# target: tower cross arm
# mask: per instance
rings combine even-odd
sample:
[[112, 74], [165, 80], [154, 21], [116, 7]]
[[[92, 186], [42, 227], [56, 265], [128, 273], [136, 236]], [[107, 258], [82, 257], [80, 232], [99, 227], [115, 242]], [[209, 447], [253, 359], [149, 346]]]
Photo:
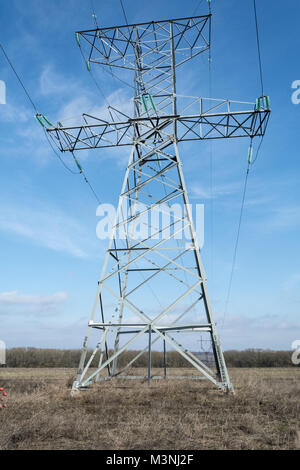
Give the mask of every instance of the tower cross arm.
[[240, 111], [221, 113], [201, 114], [197, 116], [181, 116], [177, 121], [177, 142], [184, 141], [218, 139], [228, 138], [247, 137], [253, 138], [256, 137], [262, 137], [265, 133], [270, 114], [270, 109], [263, 110], [246, 111]]
[[93, 116], [84, 115], [84, 124], [77, 126], [71, 126], [65, 127], [60, 125], [46, 128], [46, 132], [61, 152], [121, 146], [129, 146], [143, 142], [154, 143], [158, 136], [161, 140], [170, 141], [175, 140], [179, 142], [183, 141], [204, 140], [226, 138], [248, 137], [252, 138], [261, 136], [265, 134], [271, 110], [266, 107], [258, 107], [253, 103], [244, 103], [225, 100], [216, 100], [200, 99], [200, 113], [188, 112], [193, 109], [192, 104], [186, 107], [181, 114], [146, 114], [133, 118], [128, 117], [121, 121], [105, 121]]
[[202, 53], [210, 47], [211, 35], [211, 14], [194, 17], [162, 20], [160, 21], [92, 29], [75, 33], [77, 42], [80, 47], [84, 47], [88, 64], [93, 63], [131, 70], [136, 70], [135, 58], [138, 53], [143, 59], [143, 70], [153, 69], [153, 63], [157, 69], [170, 68], [170, 63], [165, 59], [171, 57], [170, 40], [170, 28], [172, 28], [173, 47], [176, 57], [176, 66], [180, 65]]

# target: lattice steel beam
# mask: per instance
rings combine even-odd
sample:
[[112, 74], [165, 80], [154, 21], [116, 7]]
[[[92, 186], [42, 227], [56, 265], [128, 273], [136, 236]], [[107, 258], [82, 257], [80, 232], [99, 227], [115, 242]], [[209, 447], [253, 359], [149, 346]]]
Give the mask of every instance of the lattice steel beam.
[[[132, 115], [128, 115], [112, 106], [108, 107], [110, 119], [106, 120], [87, 114], [82, 115], [83, 122], [77, 126], [50, 126], [45, 130], [61, 152], [110, 147], [132, 146], [131, 152], [119, 200], [117, 213], [114, 223], [83, 348], [77, 376], [72, 390], [82, 389], [99, 380], [107, 380], [102, 374], [106, 367], [110, 378], [119, 376], [148, 350], [148, 381], [151, 377], [151, 348], [158, 340], [163, 341], [165, 361], [167, 343], [207, 379], [223, 390], [232, 390], [207, 292], [206, 280], [182, 169], [178, 146], [180, 142], [243, 137], [255, 138], [265, 134], [270, 112], [268, 101], [263, 98], [254, 103], [179, 95], [176, 89], [176, 71], [178, 67], [209, 49], [211, 38], [211, 15], [94, 29], [76, 33], [77, 42], [84, 50], [88, 68], [94, 65], [106, 66], [117, 71], [122, 79], [124, 73], [131, 74], [133, 83]], [[177, 332], [206, 333], [210, 339], [215, 369], [206, 364], [192, 351], [180, 344], [174, 336]], [[119, 368], [120, 355], [147, 334], [149, 344], [123, 366]], [[161, 296], [164, 301], [156, 312], [147, 304], [145, 290], [148, 286], [155, 297]], [[161, 216], [170, 215], [169, 221], [163, 220], [160, 228], [154, 221], [143, 223], [144, 218], [157, 213]], [[103, 333], [89, 357], [88, 352], [91, 331]], [[149, 228], [145, 237], [136, 237], [135, 226], [144, 224]], [[169, 213], [174, 200], [185, 209], [181, 214]], [[108, 338], [112, 332], [114, 340], [112, 354], [108, 349]], [[188, 321], [187, 316], [194, 312], [199, 321]], [[190, 244], [184, 243], [186, 230], [192, 239]], [[91, 364], [99, 356], [97, 368], [91, 372]], [[120, 343], [125, 334], [133, 336], [124, 344]], [[100, 306], [100, 319], [95, 317]], [[169, 314], [176, 318], [170, 322]], [[167, 293], [168, 281], [171, 287]], [[164, 363], [164, 377], [167, 371]], [[129, 319], [134, 315], [135, 321]]]

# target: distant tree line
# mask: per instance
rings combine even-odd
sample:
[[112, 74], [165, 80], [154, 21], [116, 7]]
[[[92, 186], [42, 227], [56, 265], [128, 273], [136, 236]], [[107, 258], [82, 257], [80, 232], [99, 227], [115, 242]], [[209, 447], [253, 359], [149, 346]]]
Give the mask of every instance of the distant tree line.
[[293, 351], [280, 351], [257, 349], [248, 349], [240, 351], [229, 350], [224, 353], [225, 359], [229, 367], [295, 367], [291, 360]]
[[[7, 350], [6, 361], [8, 367], [36, 368], [49, 367], [77, 368], [79, 362], [81, 350], [42, 349], [29, 347], [30, 348], [12, 348]], [[256, 349], [247, 349], [242, 351], [234, 350], [229, 350], [224, 353], [225, 359], [228, 367], [295, 367], [291, 360], [292, 351], [279, 351]], [[167, 354], [167, 367], [188, 367], [191, 365], [176, 351], [169, 351]], [[130, 350], [122, 353], [119, 357], [119, 366], [122, 367], [137, 355], [139, 351]], [[163, 365], [163, 353], [158, 351], [152, 351], [152, 366], [161, 368]], [[147, 353], [143, 353], [132, 365], [134, 367], [147, 367]], [[209, 364], [212, 358], [211, 352], [206, 355], [200, 355], [200, 359]], [[92, 366], [97, 366], [97, 361], [95, 360]]]

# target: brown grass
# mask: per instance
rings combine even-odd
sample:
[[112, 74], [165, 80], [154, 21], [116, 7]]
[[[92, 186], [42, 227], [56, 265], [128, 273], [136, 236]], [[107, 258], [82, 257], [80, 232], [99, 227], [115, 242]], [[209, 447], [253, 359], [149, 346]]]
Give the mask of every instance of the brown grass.
[[[236, 390], [236, 395], [226, 395], [216, 390], [208, 382], [188, 380], [154, 380], [150, 389], [144, 381], [137, 382], [121, 380], [102, 383], [87, 392], [81, 392], [75, 397], [70, 398], [70, 390], [67, 385], [71, 380], [74, 371], [69, 369], [0, 369], [0, 386], [6, 386], [8, 408], [0, 410], [0, 449], [170, 449], [300, 449], [299, 400], [299, 369], [281, 369], [231, 369], [230, 373]], [[173, 373], [183, 372], [181, 368]]]

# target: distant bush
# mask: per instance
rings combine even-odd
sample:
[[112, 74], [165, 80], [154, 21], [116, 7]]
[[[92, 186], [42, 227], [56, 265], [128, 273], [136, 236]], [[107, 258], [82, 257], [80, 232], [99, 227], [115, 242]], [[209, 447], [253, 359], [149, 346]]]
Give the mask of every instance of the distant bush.
[[[7, 350], [7, 367], [13, 367], [34, 368], [53, 367], [76, 368], [78, 367], [81, 351], [79, 350], [43, 349], [30, 347], [28, 348], [12, 348]], [[224, 353], [225, 359], [228, 367], [295, 367], [291, 361], [291, 351], [279, 351], [256, 349], [247, 349], [242, 351], [234, 350], [229, 350]], [[167, 354], [167, 367], [192, 367], [177, 351], [169, 351]], [[118, 363], [119, 367], [122, 367], [135, 357], [140, 351], [129, 350], [123, 353], [119, 356]], [[152, 367], [163, 368], [163, 353], [158, 351], [152, 351]], [[134, 367], [147, 367], [147, 353], [143, 353], [132, 365]], [[93, 360], [92, 366], [97, 366], [97, 360]]]
[[230, 367], [295, 367], [291, 360], [292, 351], [280, 351], [257, 349], [247, 349], [242, 351], [232, 350], [226, 351], [224, 354], [226, 362], [229, 368]]
[[[56, 367], [77, 368], [79, 363], [81, 352], [80, 350], [43, 349], [30, 347], [28, 348], [12, 348], [7, 350], [7, 358], [6, 356], [7, 367], [39, 368]], [[167, 352], [167, 361], [168, 367], [186, 367], [190, 365], [178, 352], [174, 351]], [[121, 354], [118, 359], [118, 363], [119, 367], [124, 366], [137, 355], [141, 352], [132, 349]], [[163, 367], [163, 353], [156, 351], [152, 351], [152, 367]], [[143, 367], [147, 366], [148, 354], [144, 353], [131, 365], [134, 367]], [[95, 358], [91, 365], [93, 367], [97, 366], [97, 358]], [[108, 354], [112, 354], [111, 350]]]
[[46, 367], [77, 367], [79, 362], [81, 350], [70, 350], [50, 349], [46, 349], [29, 347], [27, 348], [16, 348], [8, 349], [6, 353], [6, 359], [7, 367], [17, 367], [32, 368], [37, 367], [41, 368]]

